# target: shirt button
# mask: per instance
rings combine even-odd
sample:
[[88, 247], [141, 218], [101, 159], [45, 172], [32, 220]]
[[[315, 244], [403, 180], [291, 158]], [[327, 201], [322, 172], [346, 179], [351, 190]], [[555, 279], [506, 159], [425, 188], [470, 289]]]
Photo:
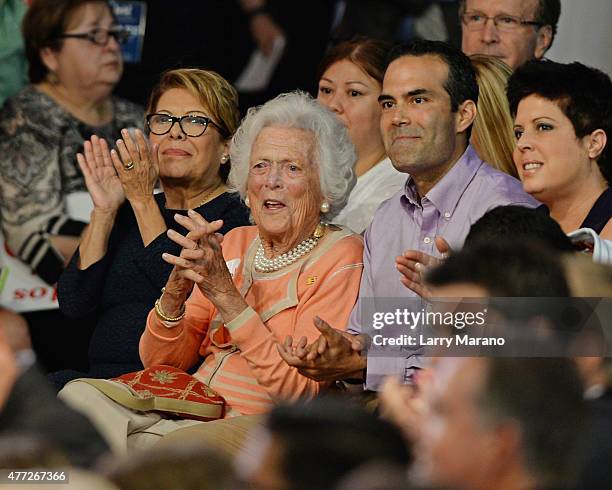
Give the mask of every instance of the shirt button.
[[432, 242], [430, 241], [432, 241], [430, 237], [425, 237], [423, 241], [424, 241], [424, 243], [428, 244]]
[[445, 212], [444, 215], [445, 218], [448, 219], [450, 218], [451, 214], [450, 212]]

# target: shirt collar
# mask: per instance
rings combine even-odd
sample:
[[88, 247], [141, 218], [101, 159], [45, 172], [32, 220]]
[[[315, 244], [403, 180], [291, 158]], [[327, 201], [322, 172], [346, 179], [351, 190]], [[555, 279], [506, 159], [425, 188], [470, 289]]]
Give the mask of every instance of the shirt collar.
[[[435, 185], [426, 195], [427, 198], [439, 212], [447, 217], [451, 216], [465, 190], [475, 175], [479, 168], [483, 165], [483, 161], [479, 158], [472, 146], [468, 145], [467, 149], [447, 173]], [[404, 190], [404, 195], [408, 201], [415, 206], [421, 206], [414, 181], [410, 175], [406, 182]]]

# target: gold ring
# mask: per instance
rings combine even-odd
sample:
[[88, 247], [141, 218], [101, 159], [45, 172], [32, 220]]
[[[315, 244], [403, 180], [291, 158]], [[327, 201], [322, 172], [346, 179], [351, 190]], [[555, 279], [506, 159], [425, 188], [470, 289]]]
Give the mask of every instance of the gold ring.
[[126, 170], [130, 170], [134, 168], [134, 162], [131, 161], [124, 165], [124, 167]]

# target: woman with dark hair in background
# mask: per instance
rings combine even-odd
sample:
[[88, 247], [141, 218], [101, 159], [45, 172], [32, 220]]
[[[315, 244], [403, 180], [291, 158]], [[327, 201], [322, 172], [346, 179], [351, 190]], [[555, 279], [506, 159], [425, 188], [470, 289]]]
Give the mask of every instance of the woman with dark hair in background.
[[335, 222], [347, 226], [357, 233], [363, 232], [369, 224], [379, 204], [400, 189], [405, 181], [405, 176], [395, 169], [386, 155], [379, 126], [381, 108], [377, 99], [380, 94], [390, 46], [385, 42], [372, 39], [363, 38], [341, 43], [330, 50], [320, 65], [318, 101], [333, 111], [340, 120], [347, 128], [351, 139], [357, 150], [358, 158], [355, 168], [357, 182], [344, 209], [335, 217]]
[[66, 211], [66, 196], [72, 192], [85, 190], [84, 178], [78, 168], [75, 155], [82, 142], [94, 134], [112, 141], [120, 137], [120, 128], [142, 126], [142, 108], [111, 96], [114, 87], [121, 77], [123, 68], [120, 46], [125, 34], [118, 29], [109, 4], [102, 0], [34, 0], [24, 19], [23, 30], [31, 84], [7, 101], [0, 115], [0, 201], [3, 231], [10, 249], [47, 283], [54, 284], [78, 243], [78, 237], [86, 224], [70, 219]]
[[581, 228], [590, 228], [605, 239], [612, 239], [612, 191], [608, 185], [612, 176], [610, 143], [608, 139], [612, 137], [612, 82], [605, 73], [577, 62], [565, 64], [547, 61], [543, 62], [530, 62], [518, 68], [509, 80], [508, 95], [511, 111], [515, 119], [514, 130], [517, 142], [513, 158], [525, 190], [549, 208], [551, 217], [558, 222], [566, 234]]

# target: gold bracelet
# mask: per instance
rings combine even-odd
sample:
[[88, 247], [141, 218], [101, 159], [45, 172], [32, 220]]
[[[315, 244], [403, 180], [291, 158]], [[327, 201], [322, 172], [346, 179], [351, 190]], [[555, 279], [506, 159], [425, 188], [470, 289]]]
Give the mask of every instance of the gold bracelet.
[[165, 291], [165, 287], [161, 289], [162, 295], [156, 300], [155, 305], [155, 311], [159, 318], [167, 322], [178, 322], [184, 318], [186, 312], [186, 308], [184, 303], [183, 303], [180, 314], [175, 317], [170, 317], [166, 315], [163, 311], [161, 307], [161, 298]]

